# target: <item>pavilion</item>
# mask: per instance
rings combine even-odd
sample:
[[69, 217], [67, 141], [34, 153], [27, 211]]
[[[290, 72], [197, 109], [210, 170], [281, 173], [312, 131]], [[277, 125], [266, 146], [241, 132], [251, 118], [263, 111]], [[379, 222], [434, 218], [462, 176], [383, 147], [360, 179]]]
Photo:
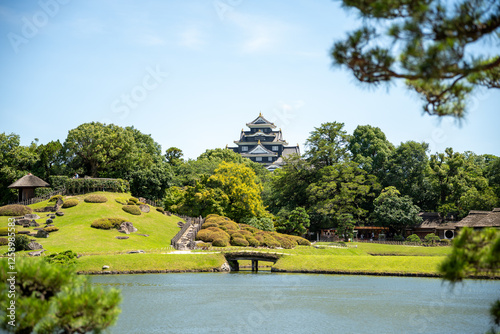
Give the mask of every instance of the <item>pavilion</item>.
[[39, 187], [50, 187], [50, 185], [46, 182], [34, 175], [29, 173], [7, 187], [13, 189], [19, 189], [18, 201], [23, 201], [28, 200], [35, 197], [35, 189]]

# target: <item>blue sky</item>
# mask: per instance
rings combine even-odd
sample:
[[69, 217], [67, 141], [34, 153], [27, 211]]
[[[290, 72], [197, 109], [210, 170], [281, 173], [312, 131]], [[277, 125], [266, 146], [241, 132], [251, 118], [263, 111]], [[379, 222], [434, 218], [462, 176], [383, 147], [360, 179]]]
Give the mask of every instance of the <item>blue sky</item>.
[[244, 0], [148, 0], [142, 1], [120, 0], [51, 0], [31, 1], [1, 0], [0, 5], [0, 132], [19, 134], [25, 146], [37, 137], [43, 143], [58, 139], [64, 141], [69, 130], [85, 122], [96, 121], [134, 127], [154, 138], [165, 150], [172, 146], [182, 149], [186, 158], [195, 158], [209, 148], [224, 147], [239, 138], [240, 130], [261, 113], [283, 130], [284, 136], [290, 145], [300, 144], [302, 150], [310, 132], [324, 122], [336, 121], [345, 123], [345, 129], [350, 133], [359, 125], [379, 126], [394, 145], [409, 140], [429, 142], [432, 153], [452, 146], [455, 150], [500, 155], [500, 92], [487, 91], [477, 94], [471, 101], [470, 114], [461, 122], [422, 115], [420, 100], [399, 85], [374, 89], [361, 87], [346, 70], [332, 68], [329, 52], [333, 42], [358, 26], [357, 15], [342, 10], [338, 1], [322, 0], [254, 1]]

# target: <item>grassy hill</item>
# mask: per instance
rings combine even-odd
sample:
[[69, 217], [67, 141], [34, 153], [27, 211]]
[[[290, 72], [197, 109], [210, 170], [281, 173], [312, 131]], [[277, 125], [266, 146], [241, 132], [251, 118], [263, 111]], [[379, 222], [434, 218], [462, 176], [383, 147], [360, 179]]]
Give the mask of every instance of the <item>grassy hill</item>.
[[[79, 205], [69, 208], [62, 208], [58, 211], [64, 212], [64, 216], [54, 218], [53, 223], [60, 230], [49, 234], [49, 238], [37, 238], [37, 240], [49, 253], [62, 251], [70, 249], [79, 253], [98, 253], [123, 252], [133, 250], [157, 250], [169, 246], [172, 238], [179, 230], [176, 223], [181, 219], [175, 216], [168, 216], [160, 213], [152, 206], [149, 213], [142, 213], [138, 216], [130, 214], [122, 210], [122, 204], [115, 202], [117, 198], [129, 198], [130, 194], [104, 192], [91, 193], [103, 195], [109, 200], [104, 203], [84, 203], [84, 198], [91, 194], [75, 196], [65, 196], [65, 200], [76, 197], [79, 201]], [[107, 217], [122, 218], [131, 222], [139, 231], [129, 234], [129, 239], [121, 240], [114, 237], [119, 236], [126, 236], [119, 232], [115, 229], [107, 230], [96, 229], [91, 227], [91, 223], [98, 218], [109, 218]], [[34, 209], [52, 205], [47, 200], [30, 206]], [[43, 227], [47, 218], [45, 213], [37, 213], [41, 218], [36, 221]], [[0, 227], [7, 227], [8, 217], [0, 217]], [[0, 252], [7, 252], [7, 246], [1, 246]], [[28, 230], [19, 226], [18, 226], [19, 230]], [[148, 237], [138, 235], [147, 233]], [[27, 229], [36, 232], [33, 227]]]

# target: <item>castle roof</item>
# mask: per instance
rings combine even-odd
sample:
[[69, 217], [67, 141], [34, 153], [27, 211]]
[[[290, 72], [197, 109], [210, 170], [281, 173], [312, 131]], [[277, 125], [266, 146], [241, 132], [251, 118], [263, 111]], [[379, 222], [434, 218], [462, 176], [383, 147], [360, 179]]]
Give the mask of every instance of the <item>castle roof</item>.
[[250, 128], [262, 127], [275, 128], [276, 126], [271, 122], [264, 118], [264, 117], [260, 112], [259, 115], [256, 119], [249, 123], [246, 123], [246, 125]]

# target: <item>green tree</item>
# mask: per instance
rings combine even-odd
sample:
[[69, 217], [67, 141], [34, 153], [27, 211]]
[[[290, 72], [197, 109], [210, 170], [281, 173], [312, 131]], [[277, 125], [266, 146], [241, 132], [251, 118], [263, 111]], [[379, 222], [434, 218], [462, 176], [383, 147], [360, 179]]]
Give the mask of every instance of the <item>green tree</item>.
[[462, 0], [447, 4], [437, 0], [394, 1], [378, 0], [369, 1], [355, 0], [342, 0], [344, 8], [356, 8], [363, 21], [362, 27], [348, 34], [345, 40], [335, 42], [332, 51], [334, 65], [348, 68], [360, 82], [376, 85], [399, 79], [405, 80], [407, 88], [417, 93], [424, 102], [424, 111], [432, 115], [462, 117], [466, 110], [467, 97], [480, 87], [500, 89], [500, 55], [489, 56], [486, 49], [476, 48], [472, 45], [488, 42], [494, 44], [498, 42], [500, 22], [499, 18], [500, 2], [492, 0]]
[[[483, 276], [498, 275], [500, 268], [500, 231], [494, 228], [490, 228], [476, 231], [471, 228], [464, 228], [453, 241], [453, 246], [451, 254], [442, 262], [439, 269], [444, 279], [455, 284], [472, 275]], [[500, 298], [491, 307], [490, 312], [493, 321], [496, 326], [500, 326]], [[491, 328], [491, 333], [496, 333], [495, 328]]]
[[276, 230], [281, 233], [301, 236], [306, 232], [310, 225], [310, 221], [309, 216], [304, 208], [298, 207], [285, 216], [281, 217], [277, 222], [276, 226]]
[[60, 170], [62, 147], [63, 149], [62, 145], [59, 140], [55, 141], [51, 141], [44, 145], [38, 145], [36, 149], [39, 158], [35, 165], [35, 169], [38, 173], [43, 179], [48, 180], [51, 175], [53, 175], [63, 172]]
[[132, 172], [130, 176], [130, 189], [132, 194], [150, 199], [158, 200], [164, 198], [166, 190], [171, 184], [173, 177], [172, 167], [166, 163], [157, 163], [146, 169], [139, 169]]
[[116, 320], [120, 312], [119, 305], [121, 298], [119, 290], [109, 289], [91, 285], [85, 276], [76, 274], [73, 266], [52, 265], [44, 261], [29, 259], [17, 259], [16, 264], [16, 275], [14, 284], [15, 290], [16, 310], [15, 327], [9, 325], [8, 308], [11, 300], [9, 296], [10, 270], [7, 261], [1, 261], [0, 266], [0, 315], [3, 320], [0, 326], [8, 332], [17, 333], [77, 333], [100, 332], [113, 324]]
[[318, 180], [307, 188], [307, 192], [311, 206], [309, 211], [316, 216], [324, 216], [329, 220], [324, 222], [330, 225], [335, 223], [342, 214], [350, 214], [354, 216], [356, 221], [362, 221], [367, 217], [368, 213], [367, 204], [372, 201], [380, 187], [376, 180], [375, 176], [367, 174], [364, 170], [358, 168], [356, 163], [352, 162], [340, 163], [331, 166], [325, 167], [320, 170]]
[[352, 215], [348, 213], [344, 213], [337, 217], [338, 226], [337, 229], [337, 234], [344, 237], [344, 241], [348, 241], [353, 238], [355, 225], [355, 221]]
[[306, 141], [306, 145], [307, 149], [305, 153], [306, 158], [314, 167], [319, 168], [332, 165], [349, 160], [348, 142], [349, 138], [347, 131], [343, 130], [344, 124], [336, 122], [330, 122], [328, 123], [324, 123], [319, 127], [314, 129]]
[[133, 133], [113, 124], [107, 125], [97, 122], [83, 124], [74, 129], [70, 130], [64, 144], [67, 153], [67, 158], [73, 168], [82, 168], [84, 173], [94, 177], [116, 177], [122, 175], [117, 175], [129, 170], [133, 164], [133, 151], [135, 147], [135, 142]]
[[183, 154], [182, 150], [178, 148], [174, 147], [171, 147], [166, 150], [165, 157], [167, 161], [169, 164], [174, 166], [182, 162], [183, 160], [182, 158]]
[[422, 218], [418, 215], [420, 210], [418, 206], [414, 205], [410, 197], [408, 196], [400, 196], [398, 191], [393, 187], [388, 187], [383, 190], [379, 196], [375, 199], [374, 204], [375, 208], [373, 214], [373, 218], [377, 224], [395, 229], [399, 235], [404, 236], [405, 234], [406, 228], [416, 225], [422, 222]]
[[386, 138], [385, 134], [377, 127], [373, 127], [369, 125], [357, 126], [349, 140], [349, 149], [352, 154], [352, 160], [358, 163], [360, 168], [364, 170], [369, 174], [377, 176], [379, 180], [383, 180], [388, 166], [389, 158], [392, 154], [394, 147]]

